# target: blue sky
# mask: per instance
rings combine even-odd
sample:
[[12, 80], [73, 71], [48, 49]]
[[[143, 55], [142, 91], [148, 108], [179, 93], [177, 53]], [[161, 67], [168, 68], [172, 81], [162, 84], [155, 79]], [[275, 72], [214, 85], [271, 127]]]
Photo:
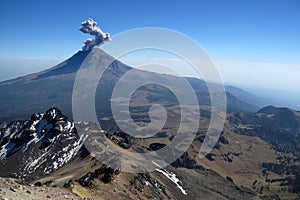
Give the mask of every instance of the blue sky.
[[[161, 1], [151, 0], [114, 0], [104, 1], [100, 0], [88, 1], [63, 0], [41, 1], [26, 0], [22, 1], [12, 0], [0, 0], [0, 68], [1, 72], [0, 81], [27, 73], [36, 72], [51, 66], [69, 57], [81, 49], [84, 40], [90, 37], [78, 30], [80, 23], [89, 17], [94, 18], [105, 32], [109, 32], [113, 35], [129, 29], [149, 26], [169, 28], [184, 33], [197, 41], [217, 64], [225, 81], [243, 84], [271, 86], [277, 87], [279, 82], [286, 82], [281, 89], [289, 88], [293, 91], [299, 91], [300, 59], [300, 0], [227, 0], [184, 1], [168, 0]], [[271, 70], [274, 76], [267, 76]], [[259, 77], [255, 76], [259, 73]]]
[[300, 1], [296, 0], [273, 0], [225, 1], [221, 0], [217, 1], [212, 0], [202, 1], [178, 1], [132, 0], [118, 1], [114, 0], [106, 1], [97, 0], [93, 1], [37, 1], [27, 0], [23, 1], [9, 0], [0, 0], [0, 24], [1, 28], [0, 47], [0, 58], [64, 58], [79, 50], [87, 36], [78, 31], [81, 22], [89, 17], [94, 18], [103, 29], [113, 35], [126, 30], [139, 27], [152, 26], [170, 28], [184, 33], [198, 41], [214, 59], [290, 63], [300, 63]]

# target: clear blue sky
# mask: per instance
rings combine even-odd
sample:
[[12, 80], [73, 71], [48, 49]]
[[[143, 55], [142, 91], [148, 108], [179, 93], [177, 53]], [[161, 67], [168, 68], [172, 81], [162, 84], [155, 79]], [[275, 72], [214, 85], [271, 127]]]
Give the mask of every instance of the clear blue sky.
[[36, 72], [51, 66], [69, 57], [82, 48], [84, 42], [89, 36], [79, 31], [80, 23], [90, 17], [94, 18], [105, 32], [109, 32], [113, 35], [129, 29], [149, 26], [169, 28], [183, 33], [195, 39], [219, 65], [223, 79], [227, 82], [278, 87], [283, 90], [287, 88], [294, 92], [299, 93], [300, 57], [300, 0], [207, 0], [203, 1], [199, 0], [190, 1], [162, 0], [95, 0], [91, 1], [77, 0], [0, 0], [0, 7], [0, 81], [27, 73]]
[[46, 1], [18, 0], [0, 0], [0, 24], [1, 28], [0, 47], [0, 58], [64, 58], [79, 50], [87, 36], [78, 31], [81, 22], [89, 17], [94, 18], [105, 31], [115, 34], [128, 29], [147, 26], [155, 26], [169, 28], [185, 33], [200, 43], [214, 59], [291, 63], [300, 63], [300, 0], [248, 0], [230, 1], [221, 0], [217, 1], [211, 0], [180, 1], [130, 0], [111, 0], [107, 1], [97, 0], [92, 1], [56, 0]]

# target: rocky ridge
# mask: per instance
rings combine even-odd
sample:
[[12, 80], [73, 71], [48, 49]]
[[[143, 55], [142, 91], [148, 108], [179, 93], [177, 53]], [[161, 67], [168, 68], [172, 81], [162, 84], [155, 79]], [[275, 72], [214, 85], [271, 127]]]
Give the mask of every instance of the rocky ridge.
[[8, 122], [4, 122], [1, 124], [0, 135], [0, 166], [1, 170], [0, 175], [14, 177], [26, 180], [32, 179], [49, 174], [73, 159], [81, 148], [84, 141], [84, 137], [80, 137], [77, 132], [73, 122], [69, 121], [67, 117], [63, 115], [59, 109], [55, 108], [51, 108], [44, 114], [33, 114], [29, 120]]

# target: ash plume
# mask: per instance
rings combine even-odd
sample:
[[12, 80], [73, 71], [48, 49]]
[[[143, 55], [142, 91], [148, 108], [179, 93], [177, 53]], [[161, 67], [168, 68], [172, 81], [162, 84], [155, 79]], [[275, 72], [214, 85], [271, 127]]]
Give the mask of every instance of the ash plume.
[[105, 33], [98, 27], [97, 26], [97, 22], [95, 22], [92, 18], [88, 18], [87, 20], [81, 23], [81, 26], [79, 30], [84, 33], [87, 33], [91, 35], [94, 35], [95, 37], [94, 39], [90, 38], [89, 38], [84, 42], [84, 46], [82, 48], [83, 51], [86, 51], [91, 49], [96, 46], [99, 46], [108, 41], [111, 41], [110, 35], [109, 33]]

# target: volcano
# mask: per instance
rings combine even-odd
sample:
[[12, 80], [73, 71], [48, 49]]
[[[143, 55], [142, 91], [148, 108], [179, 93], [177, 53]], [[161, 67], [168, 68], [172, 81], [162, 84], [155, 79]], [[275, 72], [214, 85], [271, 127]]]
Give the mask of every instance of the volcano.
[[[282, 184], [281, 196], [290, 195], [288, 191], [297, 192], [293, 179], [298, 174], [299, 158], [299, 112], [286, 109], [271, 107], [260, 109], [240, 99], [239, 96], [250, 95], [237, 88], [231, 88], [226, 92], [228, 115], [222, 134], [210, 153], [203, 160], [198, 157], [199, 149], [203, 143], [210, 119], [211, 110], [210, 97], [205, 82], [195, 78], [186, 78], [194, 91], [185, 91], [180, 84], [181, 77], [144, 71], [133, 68], [117, 60], [105, 52], [97, 48], [87, 51], [80, 51], [65, 61], [47, 70], [0, 83], [0, 176], [17, 178], [45, 188], [55, 186], [76, 194], [82, 198], [89, 197], [100, 199], [114, 198], [119, 199], [239, 199], [273, 199], [277, 198], [278, 185]], [[76, 131], [81, 130], [104, 134], [109, 142], [99, 152], [107, 152], [111, 149], [120, 148], [124, 151], [143, 153], [160, 150], [173, 140], [178, 127], [180, 112], [176, 96], [167, 88], [157, 84], [145, 84], [130, 96], [130, 115], [135, 122], [142, 125], [150, 122], [149, 107], [154, 104], [162, 104], [170, 116], [162, 130], [151, 138], [134, 138], [128, 133], [120, 131], [114, 121], [111, 109], [112, 92], [117, 82], [128, 72], [134, 72], [134, 78], [122, 80], [127, 84], [148, 79], [159, 80], [167, 85], [173, 85], [176, 90], [184, 92], [188, 97], [189, 92], [196, 94], [199, 104], [201, 115], [199, 129], [190, 147], [175, 161], [169, 166], [162, 168], [158, 167], [154, 172], [137, 174], [121, 172], [98, 161], [86, 148], [82, 137]], [[96, 112], [103, 130], [98, 130], [94, 123], [85, 121], [72, 122], [72, 95], [74, 82], [82, 63], [91, 61], [90, 52], [99, 58], [95, 71], [101, 71], [109, 63], [98, 84], [95, 97]], [[19, 191], [20, 182], [16, 187], [7, 187], [6, 194], [21, 192], [23, 196], [29, 194], [34, 196], [36, 188], [26, 185], [28, 191]], [[0, 180], [0, 186], [9, 182]], [[105, 159], [111, 159], [107, 154]], [[133, 164], [129, 159], [127, 163]]]
[[[110, 100], [112, 91], [117, 81], [128, 71], [134, 70], [136, 75], [135, 78], [141, 81], [145, 76], [154, 80], [164, 80], [166, 83], [175, 85], [179, 90], [181, 86], [176, 84], [180, 78], [175, 76], [155, 73], [146, 71], [138, 70], [127, 65], [117, 60], [105, 52], [97, 48], [91, 50], [78, 52], [68, 59], [57, 65], [47, 70], [6, 81], [0, 83], [0, 119], [12, 120], [25, 118], [32, 113], [36, 113], [43, 112], [50, 107], [58, 107], [68, 116], [72, 117], [72, 91], [76, 74], [80, 67], [91, 51], [99, 57], [100, 63], [96, 68], [105, 67], [101, 63], [111, 62], [101, 78], [101, 83], [99, 84], [96, 96], [96, 102], [100, 102], [102, 110], [98, 112], [103, 116], [110, 115]], [[210, 105], [210, 97], [205, 82], [199, 79], [193, 78], [187, 78], [195, 92], [201, 105]], [[241, 100], [233, 94], [227, 93], [228, 107], [229, 111], [253, 112], [259, 109], [258, 107]], [[161, 87], [149, 88], [150, 86], [143, 87], [145, 99], [150, 98], [150, 96], [173, 102], [173, 97], [171, 93], [164, 88]]]

